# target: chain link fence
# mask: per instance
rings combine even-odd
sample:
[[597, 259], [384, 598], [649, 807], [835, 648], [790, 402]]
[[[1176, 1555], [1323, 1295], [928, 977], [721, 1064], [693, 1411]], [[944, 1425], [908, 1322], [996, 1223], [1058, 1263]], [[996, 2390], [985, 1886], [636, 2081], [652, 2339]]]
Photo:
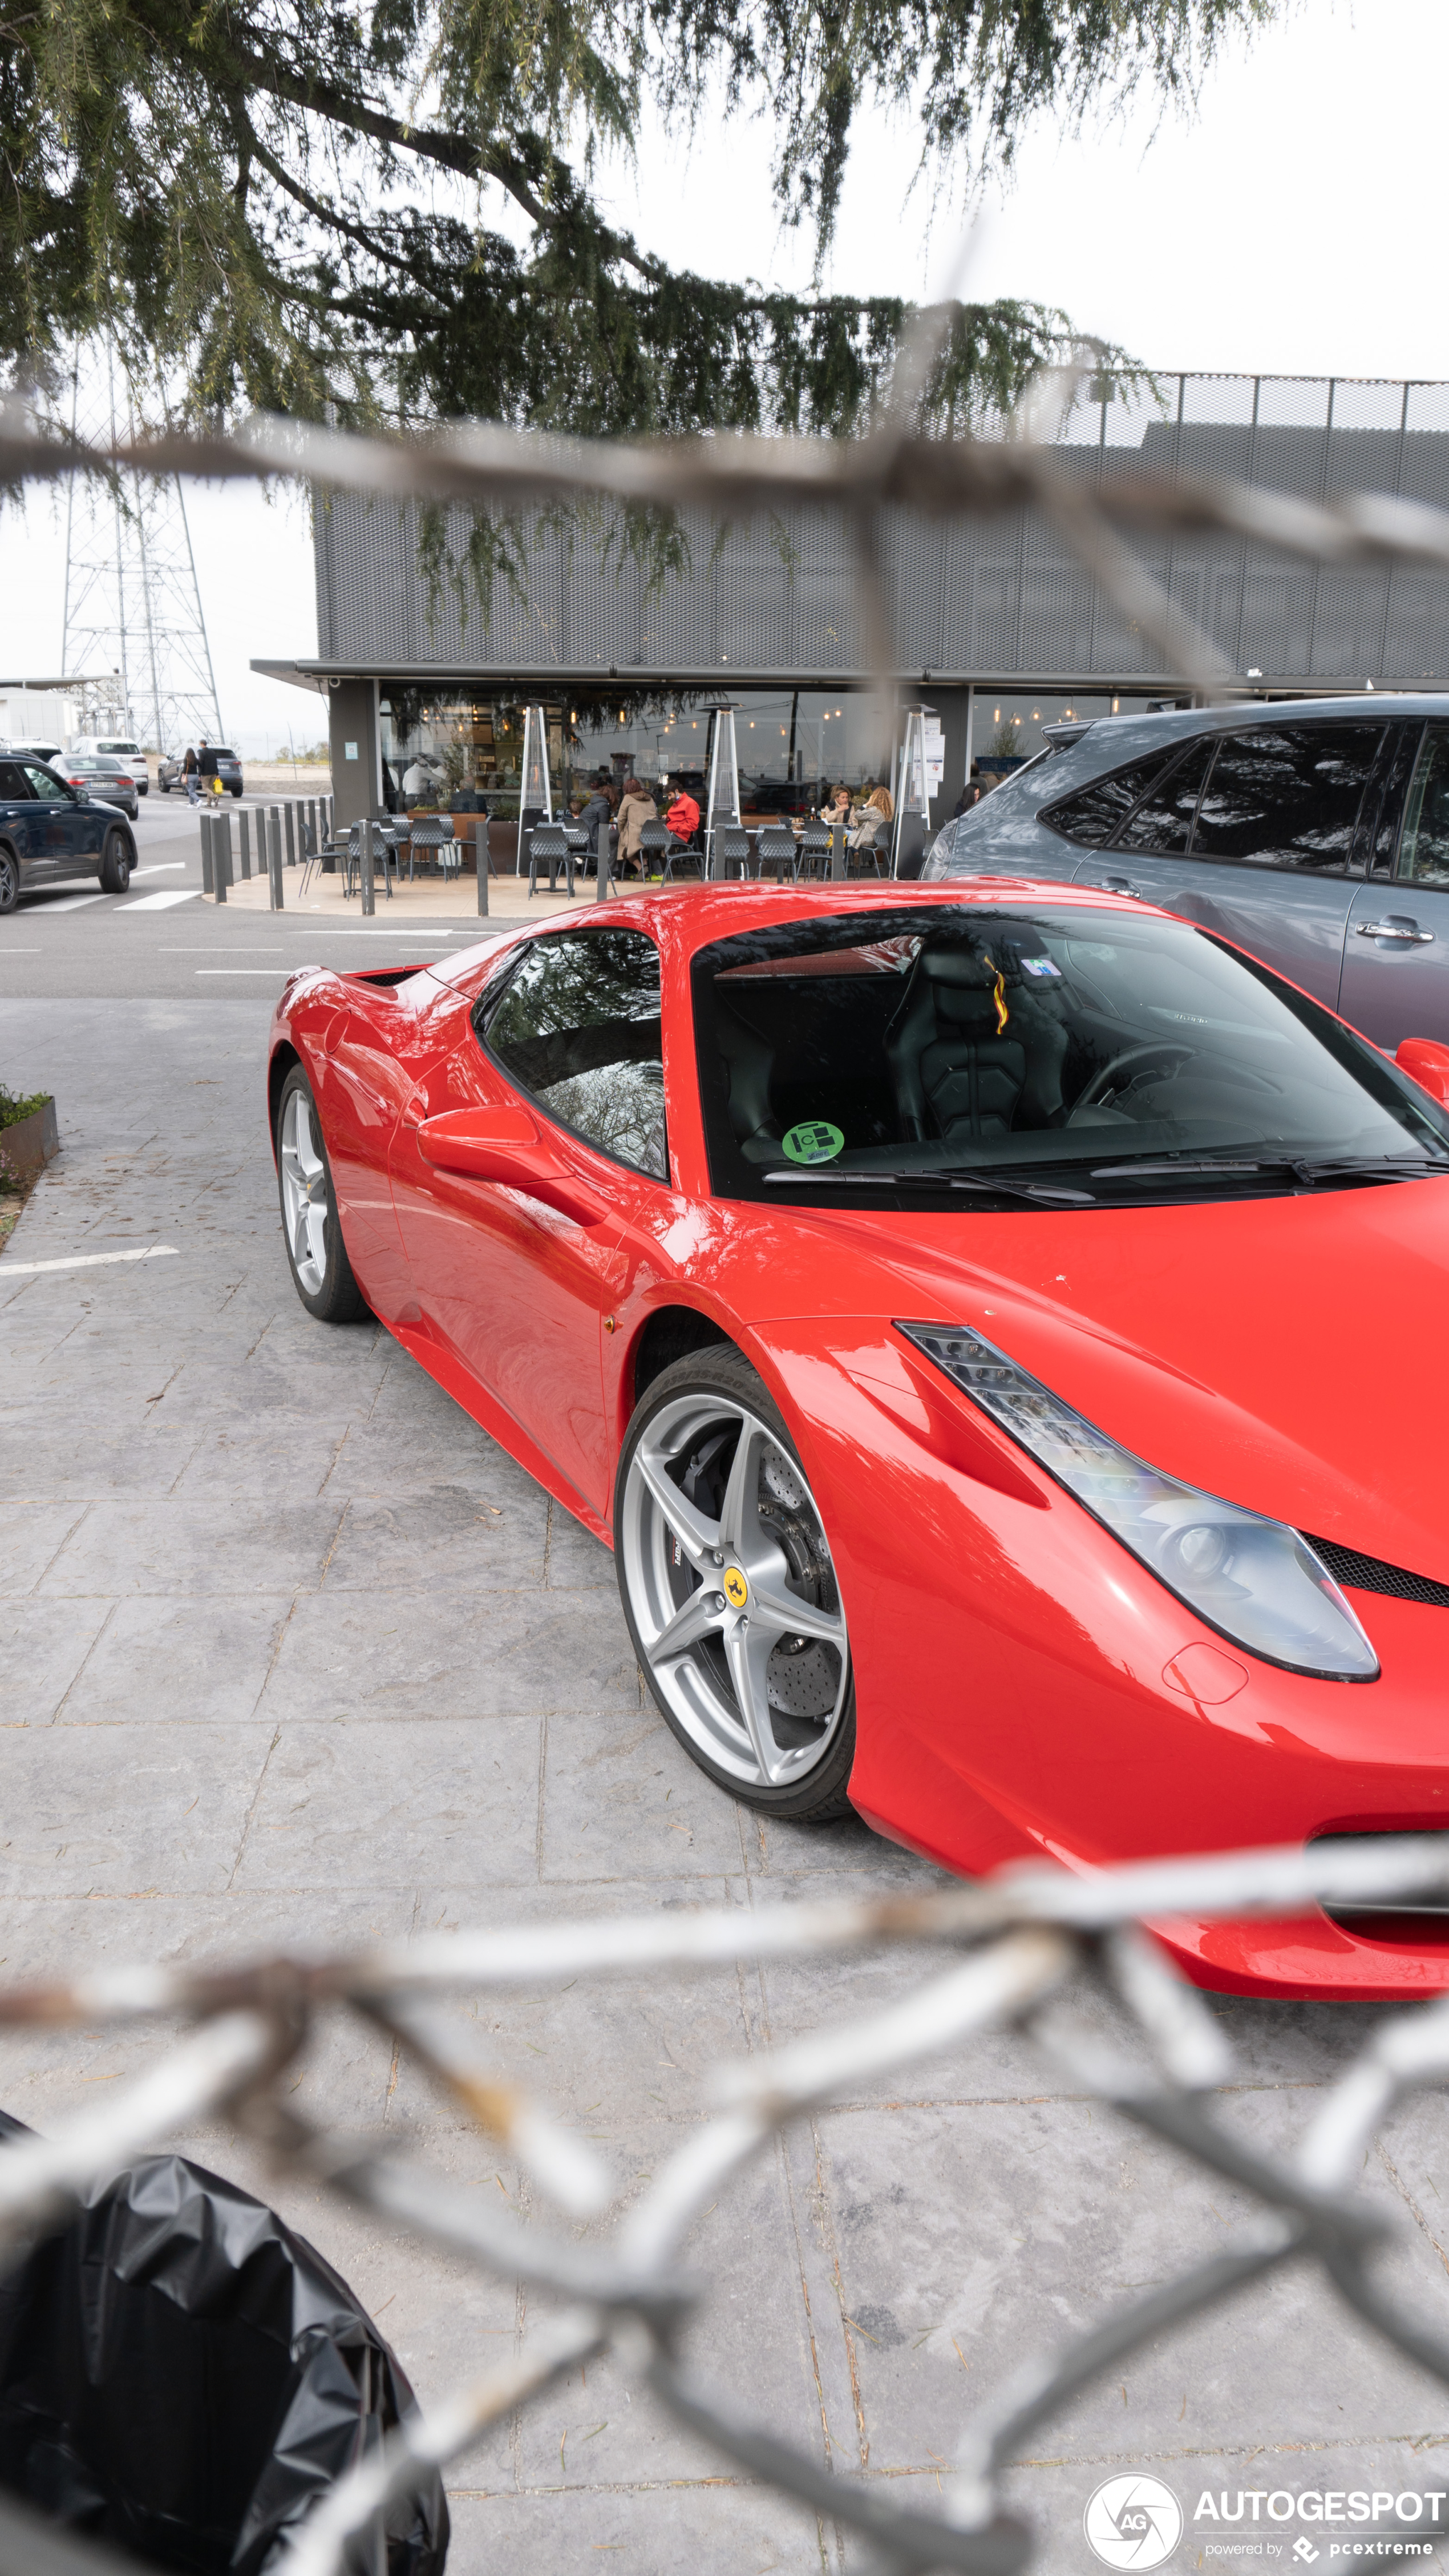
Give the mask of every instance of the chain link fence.
[[[0, 1990], [0, 2028], [17, 2032], [177, 2018], [191, 2026], [139, 2080], [48, 2138], [24, 2137], [0, 2149], [0, 2261], [12, 2266], [38, 2237], [69, 2224], [81, 2194], [199, 2118], [223, 2116], [276, 2167], [555, 2304], [507, 2365], [486, 2371], [407, 2424], [333, 2488], [289, 2547], [287, 2576], [341, 2576], [394, 2503], [564, 2376], [611, 2346], [637, 2383], [747, 2476], [853, 2533], [888, 2576], [1010, 2576], [1032, 2562], [1033, 2534], [999, 2506], [998, 2479], [1033, 2434], [1092, 2381], [1165, 2333], [1288, 2265], [1317, 2265], [1367, 2331], [1449, 2386], [1449, 2346], [1386, 2295], [1375, 2269], [1389, 2227], [1356, 2188], [1366, 2149], [1401, 2096], [1449, 2077], [1449, 1996], [1383, 2018], [1325, 2096], [1291, 2158], [1274, 2160], [1243, 2147], [1216, 2117], [1211, 2096], [1234, 2072], [1221, 2026], [1143, 1927], [1369, 1904], [1392, 1908], [1449, 1898], [1449, 1844], [1432, 1835], [1142, 1864], [1079, 1876], [1034, 1867], [922, 1897], [695, 1912], [425, 1937], [349, 1957], [282, 1957], [219, 1972], [104, 1970], [67, 1985]], [[876, 2078], [1007, 2025], [1026, 2032], [1069, 2083], [1241, 2190], [1256, 2213], [1236, 2237], [994, 2387], [965, 2426], [935, 2513], [900, 2503], [798, 2451], [697, 2375], [681, 2354], [684, 2327], [727, 2287], [693, 2277], [681, 2254], [688, 2231], [780, 2129]], [[620, 2184], [575, 2124], [577, 2105], [546, 2102], [479, 2068], [430, 2004], [592, 1980], [663, 1979], [709, 1965], [856, 1958], [910, 1944], [940, 1955], [898, 2003], [714, 2072], [707, 2109], [625, 2212], [611, 2219]], [[525, 2223], [405, 2152], [300, 2117], [287, 2070], [330, 2016], [358, 2017], [512, 2155], [553, 2219]], [[86, 2541], [38, 2529], [29, 2510], [0, 2501], [0, 2570], [95, 2576], [105, 2557]], [[1375, 2556], [1396, 2556], [1443, 2529], [1443, 2495], [1426, 2489], [1417, 2516], [1400, 2494], [1393, 2523], [1375, 2525]], [[1123, 2040], [1102, 2039], [1104, 1996]]]

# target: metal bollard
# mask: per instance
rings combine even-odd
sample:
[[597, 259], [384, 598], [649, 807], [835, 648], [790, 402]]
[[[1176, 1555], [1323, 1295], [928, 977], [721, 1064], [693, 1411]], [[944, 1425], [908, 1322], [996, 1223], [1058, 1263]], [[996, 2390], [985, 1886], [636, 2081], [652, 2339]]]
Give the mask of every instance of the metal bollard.
[[240, 865], [241, 874], [245, 879], [251, 876], [251, 819], [249, 811], [243, 807], [238, 814]]
[[608, 845], [608, 821], [602, 821], [597, 834], [596, 901], [602, 903], [608, 899], [610, 891], [610, 867]]
[[833, 881], [845, 880], [847, 873], [846, 844], [845, 826], [838, 824], [832, 827], [831, 866], [831, 877]]
[[477, 912], [480, 917], [487, 917], [489, 910], [489, 865], [488, 820], [485, 815], [479, 818], [480, 828], [475, 837], [475, 848], [477, 895]]
[[266, 860], [269, 883], [269, 908], [276, 913], [284, 909], [283, 870], [283, 859], [281, 835], [275, 821], [267, 838]]
[[227, 901], [232, 879], [230, 839], [229, 830], [220, 816], [212, 816], [211, 823], [212, 857], [216, 900], [219, 904]]
[[204, 813], [200, 816], [202, 887], [204, 896], [213, 896], [215, 891], [210, 822], [210, 816]]
[[[252, 874], [250, 840], [246, 817], [242, 815], [239, 819], [239, 854], [236, 874], [243, 880], [249, 880]], [[230, 817], [218, 815], [215, 828], [225, 832], [229, 858], [231, 851], [231, 832]], [[229, 866], [229, 881], [235, 881]]]
[[360, 827], [360, 855], [361, 911], [364, 916], [372, 916], [375, 912], [373, 824], [371, 817], [363, 816]]
[[295, 866], [297, 857], [296, 820], [297, 810], [294, 802], [289, 801], [283, 807], [285, 838], [285, 864], [289, 867]]

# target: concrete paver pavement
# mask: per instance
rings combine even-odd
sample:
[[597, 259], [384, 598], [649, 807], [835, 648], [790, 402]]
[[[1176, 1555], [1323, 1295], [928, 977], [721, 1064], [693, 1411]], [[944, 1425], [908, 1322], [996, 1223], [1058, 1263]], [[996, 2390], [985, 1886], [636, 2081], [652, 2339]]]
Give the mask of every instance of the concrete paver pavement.
[[[703, 1782], [652, 1712], [632, 1659], [607, 1557], [376, 1328], [315, 1325], [291, 1291], [260, 1110], [264, 991], [206, 992], [191, 981], [153, 999], [6, 999], [0, 1019], [0, 1081], [56, 1091], [63, 1144], [0, 1264], [0, 1669], [4, 1698], [0, 1926], [7, 1979], [123, 1959], [197, 1959], [467, 1925], [930, 1884], [928, 1868], [857, 1828], [766, 1828]], [[1243, 2216], [1233, 2191], [1072, 2093], [1025, 2041], [1006, 2034], [874, 2086], [788, 2139], [703, 2220], [690, 2260], [717, 2285], [694, 2340], [700, 2364], [833, 2470], [932, 2500], [964, 2417], [1022, 2357], [1219, 2244]], [[1114, 2467], [1153, 2467], [1191, 2507], [1202, 2488], [1424, 2484], [1449, 2435], [1444, 2390], [1373, 2345], [1310, 2274], [1287, 2274], [1142, 2356], [1062, 2417], [1008, 2489], [1041, 2533], [1043, 2570], [1083, 2569], [1082, 2506]], [[454, 2571], [554, 2571], [618, 2553], [632, 2574], [855, 2567], [841, 2534], [739, 2478], [659, 2412], [611, 2359], [561, 2387], [454, 2469]], [[920, 1963], [894, 1955], [453, 2006], [503, 2072], [538, 2085], [599, 2142], [626, 2195], [698, 2114], [708, 2065], [900, 1993]], [[353, 2281], [427, 2399], [512, 2345], [529, 2320], [522, 2296], [254, 2167], [227, 2135], [199, 2134], [189, 2147], [281, 2206]], [[303, 2060], [297, 2101], [316, 2114], [398, 2135], [477, 2188], [528, 2206], [517, 2173], [366, 2032], [332, 2025]], [[1285, 2150], [1370, 2018], [1364, 2010], [1217, 2003], [1243, 2066], [1222, 2115], [1246, 2140]], [[1405, 2111], [1364, 2181], [1399, 2229], [1387, 2276], [1442, 2333], [1449, 2327], [1449, 2151], [1437, 2102]], [[97, 2031], [0, 2045], [0, 2102], [42, 2129], [150, 2056], [158, 2035]], [[71, 1272], [21, 1273], [17, 1263], [168, 1243], [176, 1258]], [[94, 915], [48, 925], [58, 953]]]

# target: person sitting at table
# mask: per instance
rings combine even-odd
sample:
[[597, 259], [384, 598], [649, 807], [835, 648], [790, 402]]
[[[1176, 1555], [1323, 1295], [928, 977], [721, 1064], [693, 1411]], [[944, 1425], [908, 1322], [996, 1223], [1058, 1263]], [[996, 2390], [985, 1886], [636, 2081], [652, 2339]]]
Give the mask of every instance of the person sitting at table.
[[687, 845], [693, 838], [698, 829], [700, 820], [700, 808], [697, 801], [682, 787], [676, 794], [665, 816], [666, 827], [682, 846]]
[[587, 835], [587, 858], [597, 862], [600, 830], [607, 827], [612, 818], [610, 805], [601, 781], [596, 779], [591, 785], [588, 801], [581, 808], [576, 818], [578, 828]]
[[849, 793], [842, 783], [833, 790], [827, 785], [824, 790], [819, 819], [831, 828], [848, 823], [851, 811]]
[[619, 832], [617, 864], [620, 873], [631, 863], [640, 862], [639, 834], [644, 822], [658, 819], [658, 806], [638, 779], [631, 776], [625, 780], [616, 818]]
[[855, 809], [855, 830], [849, 835], [848, 846], [858, 850], [873, 847], [887, 830], [894, 817], [894, 802], [889, 790], [879, 782], [874, 782], [862, 804]]

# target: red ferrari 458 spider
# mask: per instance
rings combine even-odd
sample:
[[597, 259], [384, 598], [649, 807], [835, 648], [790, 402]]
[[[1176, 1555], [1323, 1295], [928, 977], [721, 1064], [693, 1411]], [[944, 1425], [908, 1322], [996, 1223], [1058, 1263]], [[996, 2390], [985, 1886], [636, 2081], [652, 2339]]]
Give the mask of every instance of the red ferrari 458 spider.
[[[784, 1818], [826, 1819], [851, 1806], [881, 1831], [963, 1874], [1045, 1854], [1075, 1869], [1137, 1856], [1449, 1824], [1448, 1379], [1436, 1322], [1449, 1277], [1449, 1050], [1420, 1047], [1418, 1082], [1315, 1001], [1204, 929], [1101, 892], [977, 879], [960, 885], [673, 890], [516, 931], [426, 967], [293, 977], [271, 1031], [270, 1105], [288, 1257], [308, 1311], [339, 1322], [370, 1308], [418, 1361], [615, 1554], [626, 1621], [659, 1708], [686, 1752], [724, 1791]], [[1344, 1911], [1285, 1921], [1160, 1927], [1199, 1983], [1267, 1994], [1392, 1998], [1449, 1984], [1449, 1915]]]

